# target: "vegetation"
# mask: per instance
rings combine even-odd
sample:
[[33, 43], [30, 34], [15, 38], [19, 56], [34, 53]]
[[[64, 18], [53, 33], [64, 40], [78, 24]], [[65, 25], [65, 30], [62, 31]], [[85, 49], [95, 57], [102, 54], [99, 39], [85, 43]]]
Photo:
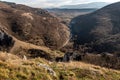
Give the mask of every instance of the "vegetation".
[[102, 8], [92, 13], [84, 15], [79, 15], [81, 16], [76, 17], [73, 19], [72, 20], [70, 24], [71, 28], [71, 32], [73, 40], [74, 40], [76, 45], [82, 45], [89, 48], [89, 52], [93, 53], [95, 52], [99, 53], [106, 52], [113, 53], [118, 51], [119, 52], [120, 52], [120, 48], [119, 44], [120, 38], [119, 39], [120, 35], [120, 23], [119, 25], [120, 17], [120, 10], [119, 5], [120, 7], [120, 2], [116, 3], [115, 3]]
[[[69, 39], [70, 33], [69, 29], [56, 18], [51, 15], [46, 11], [41, 9], [28, 7], [23, 5], [13, 3], [1, 2], [0, 3], [0, 52], [0, 65], [0, 80], [120, 80], [120, 71], [118, 70], [109, 69], [109, 68], [120, 69], [120, 64], [119, 43], [119, 32], [120, 30], [112, 25], [106, 27], [108, 31], [107, 30], [104, 34], [104, 30], [105, 29], [101, 30], [97, 27], [95, 31], [91, 31], [94, 33], [99, 32], [93, 36], [99, 36], [97, 37], [92, 38], [91, 34], [89, 34], [91, 30], [90, 28], [93, 28], [94, 22], [96, 21], [95, 17], [89, 15], [92, 15], [87, 13], [87, 17], [85, 16], [82, 17], [83, 23], [82, 26], [84, 27], [82, 32], [78, 30], [82, 28], [81, 27], [73, 28], [73, 29], [75, 33], [72, 34], [74, 38], [72, 43], [67, 44], [68, 43]], [[92, 63], [93, 63], [101, 66], [97, 66], [81, 62], [80, 61], [80, 60], [85, 62]], [[109, 17], [110, 16], [107, 17], [113, 19], [113, 24], [114, 22], [114, 18], [118, 17], [117, 16], [113, 16]], [[62, 51], [57, 50], [66, 45], [66, 44], [68, 45], [64, 48], [60, 50]], [[111, 33], [109, 31], [111, 26], [114, 30], [113, 29]], [[99, 21], [103, 21], [100, 19], [107, 19], [105, 18], [99, 18], [98, 22]], [[97, 54], [86, 54], [89, 52], [95, 53]], [[93, 45], [93, 39], [97, 40]], [[88, 21], [88, 24], [83, 22], [85, 21]], [[61, 62], [65, 60], [64, 59], [69, 62]], [[102, 30], [103, 35], [100, 35], [100, 34]], [[115, 23], [119, 24], [115, 19]], [[89, 25], [89, 29], [85, 24]], [[83, 45], [79, 48], [79, 44]], [[110, 53], [103, 53], [109, 51], [110, 51]], [[111, 54], [114, 50], [117, 51]], [[87, 38], [84, 36], [88, 34]], [[74, 60], [78, 60], [79, 62], [74, 61]], [[111, 41], [113, 41], [113, 44], [111, 44]], [[107, 33], [109, 36], [106, 36]], [[102, 53], [102, 54], [98, 54], [98, 53]], [[109, 37], [111, 35], [113, 36]], [[75, 35], [78, 34], [77, 36]], [[100, 41], [99, 39], [100, 36]], [[79, 39], [82, 38], [84, 39]], [[103, 68], [106, 67], [108, 68]]]
[[[50, 62], [44, 59], [40, 58], [30, 59], [26, 60], [19, 58], [16, 56], [9, 53], [1, 53], [0, 56], [0, 80], [5, 80], [9, 79], [10, 80], [119, 80], [120, 78], [120, 71], [113, 70], [92, 65], [80, 62], [72, 62], [66, 63], [62, 62], [58, 63], [54, 62]], [[51, 75], [49, 71], [44, 68], [46, 67], [39, 66], [39, 63], [48, 65], [51, 69], [53, 69], [56, 75], [57, 76]]]

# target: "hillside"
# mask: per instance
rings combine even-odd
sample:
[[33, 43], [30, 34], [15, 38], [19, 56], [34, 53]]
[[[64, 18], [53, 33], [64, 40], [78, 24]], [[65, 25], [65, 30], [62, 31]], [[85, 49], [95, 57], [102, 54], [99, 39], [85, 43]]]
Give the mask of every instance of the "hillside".
[[23, 5], [13, 3], [1, 2], [0, 3], [0, 26], [1, 34], [3, 34], [3, 33], [9, 36], [13, 36], [13, 37], [17, 38], [17, 39], [25, 42], [34, 44], [38, 46], [45, 46], [54, 49], [58, 49], [64, 46], [69, 40], [69, 29], [56, 18], [51, 15], [45, 10], [37, 8], [33, 8]]
[[99, 53], [106, 52], [113, 53], [118, 52], [119, 54], [120, 50], [120, 42], [119, 44], [120, 38], [120, 23], [119, 25], [120, 19], [120, 10], [119, 5], [120, 7], [120, 2], [116, 3], [115, 3], [102, 8], [103, 9], [100, 9], [92, 13], [74, 18], [71, 22], [71, 28], [73, 36], [73, 38], [74, 38], [78, 39], [74, 42], [76, 42], [76, 44], [85, 45], [89, 47], [91, 49], [88, 51], [92, 52], [96, 52]]
[[30, 59], [28, 60], [25, 58], [21, 59], [16, 56], [9, 53], [4, 53], [0, 52], [0, 80], [8, 80], [6, 79], [13, 80], [99, 80], [119, 80], [120, 78], [120, 71], [118, 71], [101, 67], [100, 66], [96, 66], [88, 64], [81, 62], [77, 62], [63, 63], [58, 63], [47, 61], [41, 58]]
[[[6, 2], [0, 2], [0, 80], [119, 80], [120, 78], [120, 71], [118, 68], [120, 67], [118, 63], [120, 62], [118, 58], [111, 57], [108, 57], [108, 55], [106, 60], [106, 55], [101, 56], [97, 55], [97, 57], [93, 55], [92, 57], [88, 55], [86, 55], [81, 56], [82, 53], [80, 52], [79, 51], [80, 55], [76, 55], [70, 53], [69, 49], [65, 52], [61, 50], [60, 52], [61, 47], [62, 48], [66, 45], [68, 45], [70, 37], [70, 31], [68, 27], [63, 24], [59, 18], [54, 16], [47, 11], [39, 8], [32, 8], [24, 5]], [[102, 67], [94, 65], [89, 64], [87, 63], [81, 62], [83, 57], [84, 56], [84, 61], [87, 62], [86, 60], [90, 61], [91, 62], [99, 63], [100, 62]], [[115, 66], [111, 63], [113, 63], [117, 64]], [[81, 60], [78, 63], [77, 60]], [[112, 62], [108, 62], [109, 59]], [[106, 66], [107, 64], [107, 68], [105, 68]], [[114, 69], [112, 69], [113, 67], [114, 66]], [[71, 59], [72, 61], [69, 60]], [[113, 70], [116, 69], [118, 70]]]

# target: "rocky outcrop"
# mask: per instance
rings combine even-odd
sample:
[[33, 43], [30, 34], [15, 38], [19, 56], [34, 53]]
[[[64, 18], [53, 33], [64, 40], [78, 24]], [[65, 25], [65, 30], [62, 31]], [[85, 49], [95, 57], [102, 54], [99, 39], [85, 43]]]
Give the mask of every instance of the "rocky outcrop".
[[5, 33], [4, 31], [0, 30], [0, 51], [7, 51], [7, 52], [13, 47], [14, 43], [14, 42], [13, 38]]
[[76, 52], [68, 52], [66, 53], [65, 53], [63, 57], [57, 57], [56, 60], [58, 62], [63, 62], [76, 61], [81, 61], [82, 59], [85, 55], [84, 53]]
[[55, 77], [57, 76], [55, 71], [47, 65], [42, 63], [39, 63], [38, 66], [41, 67], [43, 67], [46, 71], [47, 69], [47, 72], [51, 75]]

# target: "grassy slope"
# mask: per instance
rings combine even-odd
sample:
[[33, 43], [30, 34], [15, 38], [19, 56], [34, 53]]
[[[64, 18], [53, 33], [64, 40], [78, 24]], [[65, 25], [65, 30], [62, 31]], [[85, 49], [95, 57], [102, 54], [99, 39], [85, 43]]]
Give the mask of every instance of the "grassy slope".
[[[112, 70], [113, 69], [108, 69], [93, 65], [80, 62], [61, 63], [50, 62], [45, 60], [45, 59], [40, 58], [32, 59], [27, 60], [21, 59], [18, 57], [9, 53], [4, 53], [0, 52], [0, 80], [120, 80], [120, 71]], [[37, 65], [40, 63], [46, 64], [48, 65], [55, 71], [57, 75], [56, 77], [51, 75], [46, 69]]]
[[[27, 50], [31, 49], [35, 49], [40, 50], [44, 52], [45, 52], [45, 54], [50, 56], [52, 58], [59, 57], [64, 55], [65, 54], [61, 52], [56, 50], [51, 50], [50, 48], [43, 46], [39, 46], [29, 43], [24, 42], [19, 40], [12, 36], [15, 41], [15, 43], [11, 50], [10, 49], [10, 53], [17, 54], [19, 54], [23, 56], [24, 55], [26, 55], [27, 57], [28, 53], [27, 55]], [[25, 49], [26, 52], [24, 52]], [[24, 53], [25, 53], [26, 54], [24, 54]], [[52, 53], [52, 54], [51, 55], [51, 53]]]

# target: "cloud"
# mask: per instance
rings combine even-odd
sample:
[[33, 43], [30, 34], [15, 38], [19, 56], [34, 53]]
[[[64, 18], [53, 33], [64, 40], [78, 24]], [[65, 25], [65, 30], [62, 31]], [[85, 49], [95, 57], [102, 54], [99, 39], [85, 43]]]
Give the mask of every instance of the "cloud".
[[80, 4], [92, 2], [116, 2], [120, 0], [3, 0], [1, 1], [15, 2], [20, 4], [24, 4], [34, 7], [57, 7], [63, 5], [67, 5], [70, 4], [68, 5], [72, 4], [70, 5], [75, 4]]
[[57, 7], [63, 5], [68, 4], [72, 2], [72, 0], [35, 0], [37, 1], [32, 1], [29, 3], [27, 3], [28, 5], [36, 7]]

